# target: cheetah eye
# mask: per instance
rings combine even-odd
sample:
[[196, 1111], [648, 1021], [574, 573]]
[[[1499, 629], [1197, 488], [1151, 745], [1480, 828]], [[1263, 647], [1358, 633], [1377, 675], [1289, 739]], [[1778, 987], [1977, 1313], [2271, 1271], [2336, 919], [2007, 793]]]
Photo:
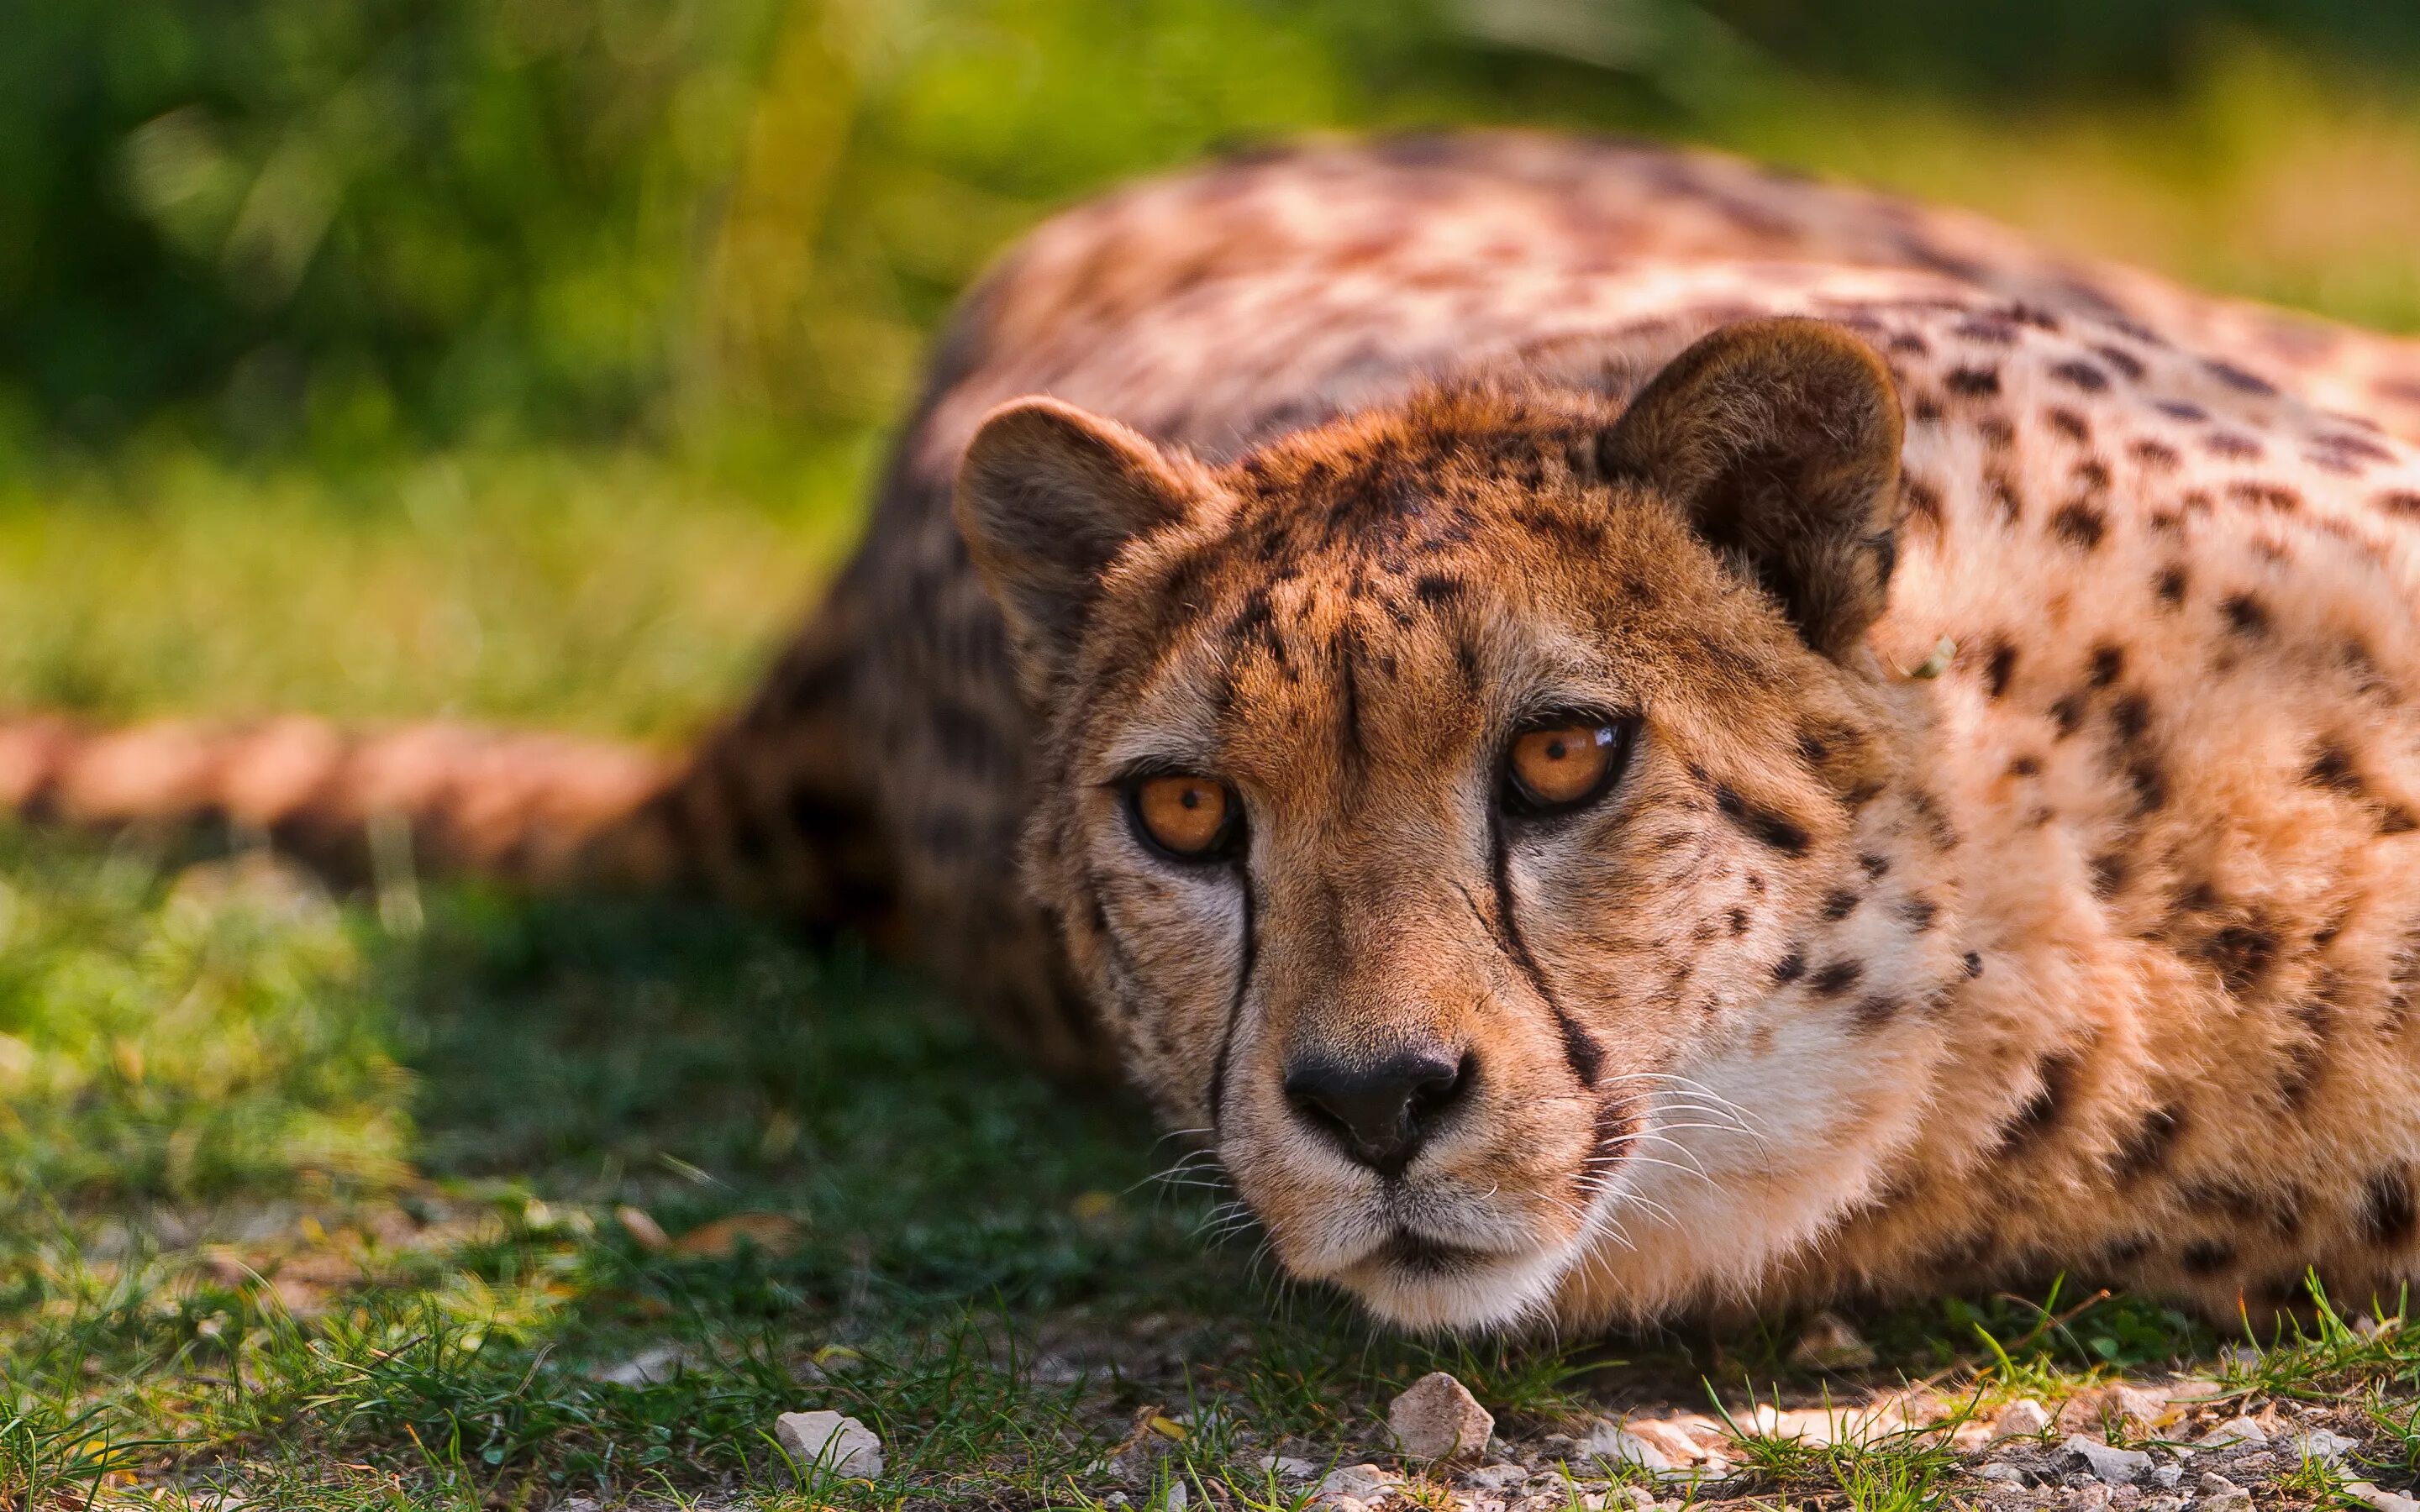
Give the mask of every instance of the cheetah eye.
[[1609, 790], [1626, 767], [1637, 727], [1636, 717], [1607, 717], [1590, 715], [1556, 714], [1540, 720], [1514, 737], [1506, 754], [1500, 801], [1509, 813], [1540, 815], [1569, 811], [1596, 799]]
[[1158, 774], [1132, 779], [1126, 786], [1127, 809], [1138, 832], [1150, 846], [1166, 856], [1182, 861], [1203, 862], [1226, 858], [1233, 853], [1240, 835], [1240, 804], [1223, 782], [1191, 774]]

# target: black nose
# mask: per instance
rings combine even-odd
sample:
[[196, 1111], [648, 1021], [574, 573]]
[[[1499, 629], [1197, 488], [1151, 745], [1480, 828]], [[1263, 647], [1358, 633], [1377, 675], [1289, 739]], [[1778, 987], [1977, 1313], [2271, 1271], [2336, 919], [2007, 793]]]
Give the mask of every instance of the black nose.
[[1308, 1120], [1330, 1133], [1355, 1160], [1384, 1175], [1396, 1175], [1409, 1164], [1430, 1134], [1471, 1085], [1472, 1056], [1450, 1060], [1439, 1050], [1402, 1051], [1375, 1060], [1304, 1057], [1289, 1067], [1283, 1086], [1288, 1099]]

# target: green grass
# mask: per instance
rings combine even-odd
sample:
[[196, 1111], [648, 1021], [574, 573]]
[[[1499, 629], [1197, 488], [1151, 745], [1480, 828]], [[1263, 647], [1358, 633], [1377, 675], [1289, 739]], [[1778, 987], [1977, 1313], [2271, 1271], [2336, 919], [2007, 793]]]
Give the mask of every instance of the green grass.
[[[1005, 1065], [929, 995], [846, 950], [816, 955], [744, 918], [664, 905], [519, 901], [467, 887], [432, 889], [425, 927], [401, 938], [257, 857], [198, 863], [13, 836], [0, 852], [9, 891], [0, 1021], [12, 1077], [0, 1196], [0, 1492], [24, 1506], [202, 1497], [228, 1485], [273, 1506], [542, 1506], [573, 1495], [761, 1505], [1095, 1505], [1113, 1491], [1291, 1508], [1306, 1495], [1258, 1466], [1280, 1450], [1325, 1465], [1385, 1457], [1379, 1427], [1388, 1396], [1428, 1368], [1451, 1368], [1525, 1441], [1621, 1403], [1807, 1403], [1863, 1386], [1792, 1367], [1787, 1326], [1574, 1345], [1429, 1343], [1379, 1334], [1334, 1298], [1277, 1283], [1248, 1243], [1205, 1244], [1214, 1195], [1153, 1181], [1174, 1159], [1127, 1096], [1054, 1087]], [[1929, 1380], [1973, 1409], [2023, 1394], [2054, 1400], [2130, 1369], [2211, 1362], [2216, 1337], [2145, 1303], [1954, 1299], [1864, 1320], [1886, 1359], [1871, 1381]], [[2321, 1315], [2313, 1330], [2223, 1377], [2245, 1401], [2364, 1398], [2378, 1425], [2378, 1475], [2409, 1480], [2420, 1339]], [[1935, 1436], [1882, 1433], [1838, 1446], [1757, 1441], [1728, 1492], [1803, 1508], [1946, 1506], [1966, 1473]], [[779, 1412], [813, 1407], [847, 1411], [882, 1433], [891, 1459], [881, 1482], [807, 1486], [768, 1436]], [[1122, 1482], [1099, 1462], [1151, 1417], [1148, 1487]], [[649, 1380], [606, 1379], [633, 1361], [655, 1362]], [[1575, 1463], [1575, 1486], [1603, 1486], [1604, 1467]], [[736, 1213], [755, 1239], [712, 1237]]]

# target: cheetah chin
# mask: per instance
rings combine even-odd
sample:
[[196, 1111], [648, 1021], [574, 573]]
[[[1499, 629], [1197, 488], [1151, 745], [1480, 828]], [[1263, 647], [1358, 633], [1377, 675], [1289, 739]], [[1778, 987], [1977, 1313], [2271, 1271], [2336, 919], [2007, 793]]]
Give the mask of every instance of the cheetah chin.
[[1500, 1254], [1441, 1243], [1401, 1231], [1329, 1278], [1359, 1298], [1374, 1316], [1400, 1328], [1428, 1332], [1483, 1332], [1513, 1328], [1544, 1318], [1562, 1273], [1581, 1257], [1583, 1244], [1567, 1244], [1555, 1251]]

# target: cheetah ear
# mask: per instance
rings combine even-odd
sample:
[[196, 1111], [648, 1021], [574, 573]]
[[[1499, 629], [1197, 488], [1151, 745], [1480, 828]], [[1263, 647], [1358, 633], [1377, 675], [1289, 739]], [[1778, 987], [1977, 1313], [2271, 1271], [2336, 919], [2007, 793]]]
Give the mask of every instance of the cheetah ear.
[[989, 413], [970, 443], [956, 477], [955, 520], [988, 592], [1004, 615], [1022, 682], [1037, 699], [1049, 689], [1071, 659], [1100, 591], [1102, 575], [1129, 540], [1187, 517], [1201, 486], [1188, 459], [1165, 455], [1146, 438], [1121, 424], [1053, 399], [1035, 397], [1010, 402]]
[[1641, 478], [1681, 508], [1699, 535], [1773, 594], [1811, 648], [1837, 660], [1850, 656], [1885, 608], [1896, 553], [1897, 481], [1903, 421], [1889, 371], [1870, 348], [1838, 326], [1807, 318], [1770, 318], [1730, 325], [1701, 339], [1662, 368], [1601, 440], [1599, 460], [1607, 476]]

